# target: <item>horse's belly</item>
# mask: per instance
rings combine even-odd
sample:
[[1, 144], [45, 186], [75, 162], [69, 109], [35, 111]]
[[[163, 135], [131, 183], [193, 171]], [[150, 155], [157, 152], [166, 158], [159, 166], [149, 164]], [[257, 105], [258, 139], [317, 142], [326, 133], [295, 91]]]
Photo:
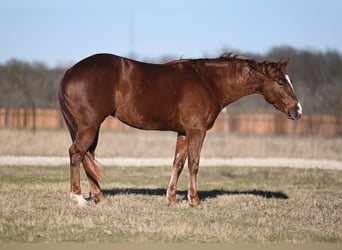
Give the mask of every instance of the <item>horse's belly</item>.
[[162, 130], [177, 131], [181, 130], [179, 125], [173, 115], [169, 115], [160, 113], [146, 112], [141, 112], [138, 110], [127, 106], [123, 104], [117, 108], [115, 113], [115, 117], [125, 124], [135, 128], [146, 130]]

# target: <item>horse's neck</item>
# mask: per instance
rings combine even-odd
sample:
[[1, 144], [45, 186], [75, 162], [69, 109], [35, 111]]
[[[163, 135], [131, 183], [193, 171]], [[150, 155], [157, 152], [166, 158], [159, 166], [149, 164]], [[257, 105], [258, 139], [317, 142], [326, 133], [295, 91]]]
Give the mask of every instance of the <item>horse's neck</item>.
[[244, 96], [252, 94], [257, 92], [258, 86], [258, 81], [252, 69], [244, 67], [240, 65], [239, 66], [231, 64], [232, 65], [223, 66], [217, 65], [217, 66], [208, 64], [205, 69], [201, 69], [206, 71], [208, 79], [210, 79], [211, 83], [214, 84], [220, 94], [222, 108]]

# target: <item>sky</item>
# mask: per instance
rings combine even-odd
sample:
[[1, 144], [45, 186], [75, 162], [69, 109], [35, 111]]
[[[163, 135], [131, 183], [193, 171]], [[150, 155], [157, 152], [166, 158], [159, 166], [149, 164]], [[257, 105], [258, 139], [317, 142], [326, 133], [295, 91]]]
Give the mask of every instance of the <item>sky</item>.
[[205, 56], [217, 56], [224, 50], [257, 53], [264, 53], [276, 46], [290, 46], [300, 49], [309, 49], [317, 51], [336, 50], [342, 53], [342, 1], [338, 0], [229, 0], [175, 0], [171, 1], [151, 0], [73, 0], [60, 0], [56, 1], [40, 0], [0, 0], [0, 65], [14, 58], [31, 62], [42, 62], [51, 67], [59, 65], [70, 65], [92, 54], [105, 52], [126, 56], [134, 54], [137, 59], [156, 58], [169, 55], [185, 58], [197, 58]]

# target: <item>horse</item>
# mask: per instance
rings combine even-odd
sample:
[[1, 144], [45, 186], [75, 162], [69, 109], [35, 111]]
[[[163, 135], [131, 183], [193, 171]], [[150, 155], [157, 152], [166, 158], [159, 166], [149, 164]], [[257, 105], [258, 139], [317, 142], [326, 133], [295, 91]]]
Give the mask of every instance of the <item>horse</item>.
[[217, 58], [187, 59], [181, 59], [162, 64], [154, 64], [142, 62], [110, 54], [103, 53], [90, 56], [80, 61], [66, 71], [61, 81], [59, 91], [59, 99], [61, 110], [73, 143], [69, 149], [70, 161], [70, 196], [77, 201], [80, 206], [88, 203], [81, 193], [80, 180], [80, 164], [82, 163], [91, 189], [91, 193], [96, 202], [105, 202], [109, 200], [102, 193], [99, 183], [101, 176], [101, 171], [95, 160], [95, 151], [98, 141], [100, 126], [107, 116], [112, 116], [132, 127], [144, 130], [172, 131], [177, 133], [177, 138], [173, 164], [173, 169], [166, 193], [167, 200], [170, 205], [177, 205], [176, 194], [178, 180], [187, 158], [189, 174], [187, 198], [191, 205], [196, 206], [201, 204], [197, 191], [197, 176], [199, 169], [200, 155], [203, 142], [207, 132], [213, 125], [221, 110], [231, 103], [244, 96], [256, 93], [262, 95], [266, 101], [293, 120], [300, 119], [302, 115], [302, 107], [295, 94], [294, 87], [287, 72], [289, 60], [276, 62], [266, 61], [258, 61], [230, 54], [223, 54]]

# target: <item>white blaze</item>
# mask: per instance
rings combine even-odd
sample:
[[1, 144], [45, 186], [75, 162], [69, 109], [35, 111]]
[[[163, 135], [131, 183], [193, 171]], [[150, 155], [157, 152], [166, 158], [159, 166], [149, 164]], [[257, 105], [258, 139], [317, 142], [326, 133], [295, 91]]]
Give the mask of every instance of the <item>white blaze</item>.
[[289, 74], [288, 76], [286, 73], [285, 78], [293, 90], [294, 90], [294, 88], [289, 76]]
[[299, 101], [297, 104], [297, 109], [299, 114], [302, 115], [302, 107]]
[[[285, 74], [285, 78], [290, 86], [291, 86], [291, 87], [294, 92], [294, 88], [292, 83], [288, 74]], [[297, 111], [301, 116], [302, 114], [302, 107], [299, 101], [297, 104]]]

